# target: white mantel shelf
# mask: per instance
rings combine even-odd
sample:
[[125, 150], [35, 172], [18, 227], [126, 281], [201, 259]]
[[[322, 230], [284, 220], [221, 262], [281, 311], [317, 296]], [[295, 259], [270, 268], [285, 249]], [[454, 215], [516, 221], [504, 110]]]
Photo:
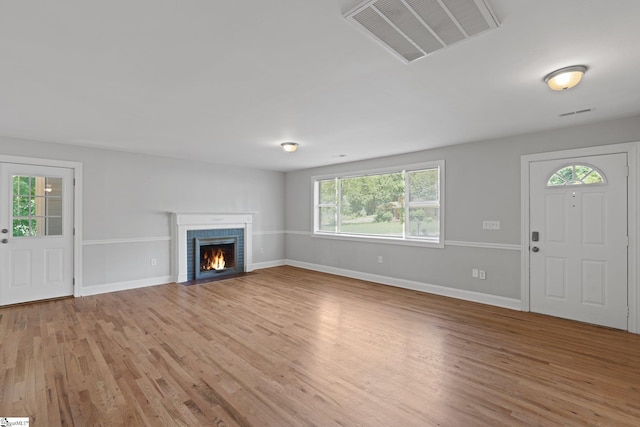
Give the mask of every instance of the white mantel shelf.
[[226, 229], [230, 229], [239, 228], [244, 229], [244, 256], [245, 272], [252, 271], [252, 215], [244, 213], [223, 213], [219, 214], [215, 213], [171, 213], [172, 265], [172, 280], [178, 283], [187, 281], [188, 268], [187, 263], [187, 232], [191, 230]]

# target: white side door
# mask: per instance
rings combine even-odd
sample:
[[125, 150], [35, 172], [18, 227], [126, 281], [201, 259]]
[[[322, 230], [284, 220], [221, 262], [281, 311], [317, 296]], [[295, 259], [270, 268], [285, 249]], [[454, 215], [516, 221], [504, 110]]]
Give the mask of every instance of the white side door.
[[73, 169], [9, 163], [0, 163], [0, 305], [5, 305], [73, 295], [73, 183], [74, 173]]
[[627, 153], [532, 162], [530, 166], [530, 309], [535, 312], [626, 330], [628, 314], [627, 257], [628, 244], [627, 233]]

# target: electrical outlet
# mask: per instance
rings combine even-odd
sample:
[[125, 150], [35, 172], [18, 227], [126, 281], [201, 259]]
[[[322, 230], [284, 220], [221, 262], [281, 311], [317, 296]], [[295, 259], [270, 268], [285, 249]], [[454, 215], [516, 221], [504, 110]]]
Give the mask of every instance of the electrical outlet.
[[151, 266], [157, 266], [157, 259], [155, 258], [151, 258], [150, 262]]
[[378, 256], [378, 263], [383, 263], [383, 256], [379, 255], [381, 256]]
[[486, 271], [484, 270], [479, 270], [479, 278], [482, 280], [486, 280]]
[[479, 272], [477, 268], [473, 268], [472, 271], [472, 278], [478, 278], [479, 276]]

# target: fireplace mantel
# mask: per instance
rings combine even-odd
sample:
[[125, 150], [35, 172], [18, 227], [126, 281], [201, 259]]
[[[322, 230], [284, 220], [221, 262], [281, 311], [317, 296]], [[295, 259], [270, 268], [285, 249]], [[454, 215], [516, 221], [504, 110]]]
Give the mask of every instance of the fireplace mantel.
[[252, 271], [252, 215], [243, 213], [237, 214], [195, 213], [171, 213], [172, 228], [172, 280], [179, 283], [187, 281], [187, 231], [192, 230], [222, 229], [239, 228], [244, 229], [245, 267], [245, 272]]

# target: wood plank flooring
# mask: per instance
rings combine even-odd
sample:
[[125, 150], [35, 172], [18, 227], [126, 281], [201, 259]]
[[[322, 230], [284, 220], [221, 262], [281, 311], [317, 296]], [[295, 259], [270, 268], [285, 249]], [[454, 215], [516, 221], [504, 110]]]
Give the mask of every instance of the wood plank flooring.
[[30, 416], [32, 426], [485, 426], [551, 425], [640, 426], [640, 336], [632, 334], [529, 313], [518, 312], [289, 267], [276, 267], [233, 279], [189, 287], [172, 284], [82, 298], [51, 301], [0, 309], [0, 416]]

